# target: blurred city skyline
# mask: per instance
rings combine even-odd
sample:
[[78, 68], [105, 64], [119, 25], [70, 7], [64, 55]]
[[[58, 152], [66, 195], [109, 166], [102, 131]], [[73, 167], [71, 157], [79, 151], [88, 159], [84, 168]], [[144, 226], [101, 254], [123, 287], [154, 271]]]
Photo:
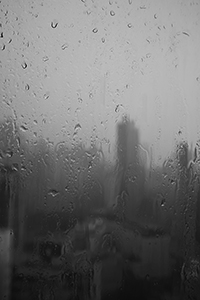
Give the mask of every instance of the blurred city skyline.
[[13, 117], [29, 141], [37, 141], [41, 136], [55, 144], [66, 140], [69, 145], [79, 141], [90, 145], [91, 139], [102, 146], [105, 155], [112, 161], [115, 155], [116, 133], [116, 123], [120, 122], [124, 114], [128, 114], [135, 123], [140, 133], [140, 144], [150, 152], [154, 162], [159, 165], [167, 157], [177, 141], [184, 140], [193, 147], [200, 137], [199, 64], [199, 50], [200, 45], [199, 34], [200, 28], [199, 18], [200, 6], [196, 3], [181, 1], [155, 1], [141, 5], [141, 1], [110, 1], [104, 0], [99, 4], [92, 1], [42, 1], [35, 1], [33, 6], [29, 2], [16, 5], [14, 0], [2, 1], [2, 52], [0, 89], [2, 98], [0, 105], [0, 119], [3, 120], [9, 116]]

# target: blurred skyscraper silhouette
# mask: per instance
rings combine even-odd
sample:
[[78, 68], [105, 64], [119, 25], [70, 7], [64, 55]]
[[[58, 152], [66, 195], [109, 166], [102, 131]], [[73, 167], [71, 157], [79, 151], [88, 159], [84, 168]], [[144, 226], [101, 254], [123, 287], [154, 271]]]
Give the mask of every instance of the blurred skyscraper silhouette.
[[125, 217], [129, 219], [129, 220], [133, 220], [139, 204], [140, 195], [141, 167], [139, 164], [138, 152], [139, 138], [139, 134], [138, 130], [135, 125], [134, 121], [131, 121], [129, 117], [125, 115], [122, 120], [117, 127], [117, 147], [118, 169], [118, 176], [120, 184], [116, 187], [117, 191], [118, 198], [124, 211]]

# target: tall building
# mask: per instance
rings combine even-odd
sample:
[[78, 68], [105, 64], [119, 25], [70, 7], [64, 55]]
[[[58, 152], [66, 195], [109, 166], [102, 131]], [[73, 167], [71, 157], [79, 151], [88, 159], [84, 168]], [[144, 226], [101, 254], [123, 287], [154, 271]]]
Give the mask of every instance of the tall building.
[[19, 180], [18, 171], [14, 170], [9, 166], [1, 166], [0, 169], [0, 299], [9, 298], [11, 280], [11, 276], [13, 259], [13, 254], [15, 254], [15, 251], [13, 251], [13, 245], [15, 250], [18, 245], [19, 239], [19, 214], [18, 191]]
[[118, 169], [118, 182], [120, 182], [118, 186], [116, 186], [116, 193], [118, 196], [118, 200], [120, 203], [120, 210], [124, 210], [125, 217], [132, 220], [137, 209], [136, 208], [139, 203], [139, 182], [140, 178], [139, 174], [140, 170], [138, 155], [139, 134], [134, 122], [130, 120], [128, 116], [124, 116], [122, 120], [118, 125], [117, 130], [117, 147]]

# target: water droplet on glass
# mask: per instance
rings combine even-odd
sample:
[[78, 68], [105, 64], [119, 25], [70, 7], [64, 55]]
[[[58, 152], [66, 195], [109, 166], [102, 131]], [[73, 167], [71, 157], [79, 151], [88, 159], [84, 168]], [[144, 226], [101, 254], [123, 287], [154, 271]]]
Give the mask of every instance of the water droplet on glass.
[[80, 124], [79, 123], [75, 125], [74, 130], [75, 131], [76, 131], [82, 128]]
[[69, 192], [69, 186], [66, 186], [65, 189], [66, 192]]
[[69, 205], [68, 210], [71, 214], [72, 213], [74, 209], [74, 205], [73, 202], [70, 202]]
[[52, 197], [56, 197], [59, 193], [57, 190], [53, 189], [51, 189], [48, 193], [48, 195], [51, 195]]
[[157, 14], [154, 14], [154, 18], [157, 19]]
[[132, 26], [132, 24], [130, 23], [128, 23], [128, 27], [131, 28]]
[[30, 88], [29, 84], [26, 84], [25, 86], [25, 90], [29, 90]]
[[48, 56], [44, 56], [43, 59], [44, 63], [45, 62], [49, 60]]
[[123, 107], [123, 105], [122, 104], [118, 104], [117, 106], [116, 104], [115, 112], [119, 112], [121, 106], [122, 109]]
[[164, 207], [165, 203], [166, 202], [164, 198], [161, 200], [161, 206]]
[[6, 152], [6, 156], [10, 158], [13, 156], [13, 151], [10, 149], [9, 148]]
[[3, 38], [3, 32], [1, 32], [0, 37], [1, 38]]
[[130, 182], [134, 183], [136, 181], [137, 177], [135, 176], [131, 176], [128, 178]]
[[51, 27], [54, 28], [56, 28], [58, 26], [58, 22], [55, 20], [54, 19], [51, 23]]
[[111, 17], [112, 16], [116, 15], [115, 14], [115, 13], [112, 9], [110, 12]]
[[98, 31], [97, 27], [96, 29], [95, 27], [93, 30], [93, 33], [97, 33]]
[[18, 138], [16, 139], [18, 148], [20, 147], [21, 143], [20, 137], [16, 137]]
[[26, 69], [27, 67], [27, 63], [25, 62], [23, 62], [21, 66], [22, 66], [23, 69]]
[[26, 171], [26, 168], [23, 164], [21, 167], [21, 171]]
[[50, 97], [50, 93], [48, 92], [46, 92], [43, 97], [44, 97], [45, 101], [46, 100]]
[[12, 170], [16, 172], [20, 171], [19, 170], [19, 167], [17, 163], [13, 163], [12, 166]]
[[22, 131], [26, 132], [28, 129], [26, 125], [21, 125], [20, 128]]
[[5, 49], [5, 44], [3, 44], [1, 48], [2, 51], [6, 50]]
[[67, 49], [69, 45], [67, 44], [69, 43], [64, 43], [61, 47], [62, 51], [63, 50]]
[[103, 44], [105, 42], [105, 38], [104, 38], [101, 39]]

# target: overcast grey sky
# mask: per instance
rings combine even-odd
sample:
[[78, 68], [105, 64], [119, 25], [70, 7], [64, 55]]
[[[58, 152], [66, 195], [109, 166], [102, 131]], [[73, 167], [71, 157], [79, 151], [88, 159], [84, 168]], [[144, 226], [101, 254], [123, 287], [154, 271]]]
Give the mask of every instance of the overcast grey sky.
[[0, 41], [1, 45], [1, 62], [0, 89], [2, 101], [0, 103], [0, 118], [10, 115], [15, 117], [19, 126], [24, 125], [21, 129], [28, 128], [24, 132], [31, 140], [35, 140], [41, 135], [56, 143], [63, 140], [70, 143], [83, 140], [89, 146], [92, 137], [104, 150], [111, 159], [115, 146], [116, 124], [126, 112], [135, 122], [140, 132], [141, 143], [153, 148], [153, 157], [157, 162], [166, 156], [176, 141], [182, 139], [187, 139], [189, 143], [195, 143], [200, 133], [200, 1], [156, 0], [149, 1], [127, 0], [110, 1], [104, 0], [3, 0], [1, 4], [2, 33]]

